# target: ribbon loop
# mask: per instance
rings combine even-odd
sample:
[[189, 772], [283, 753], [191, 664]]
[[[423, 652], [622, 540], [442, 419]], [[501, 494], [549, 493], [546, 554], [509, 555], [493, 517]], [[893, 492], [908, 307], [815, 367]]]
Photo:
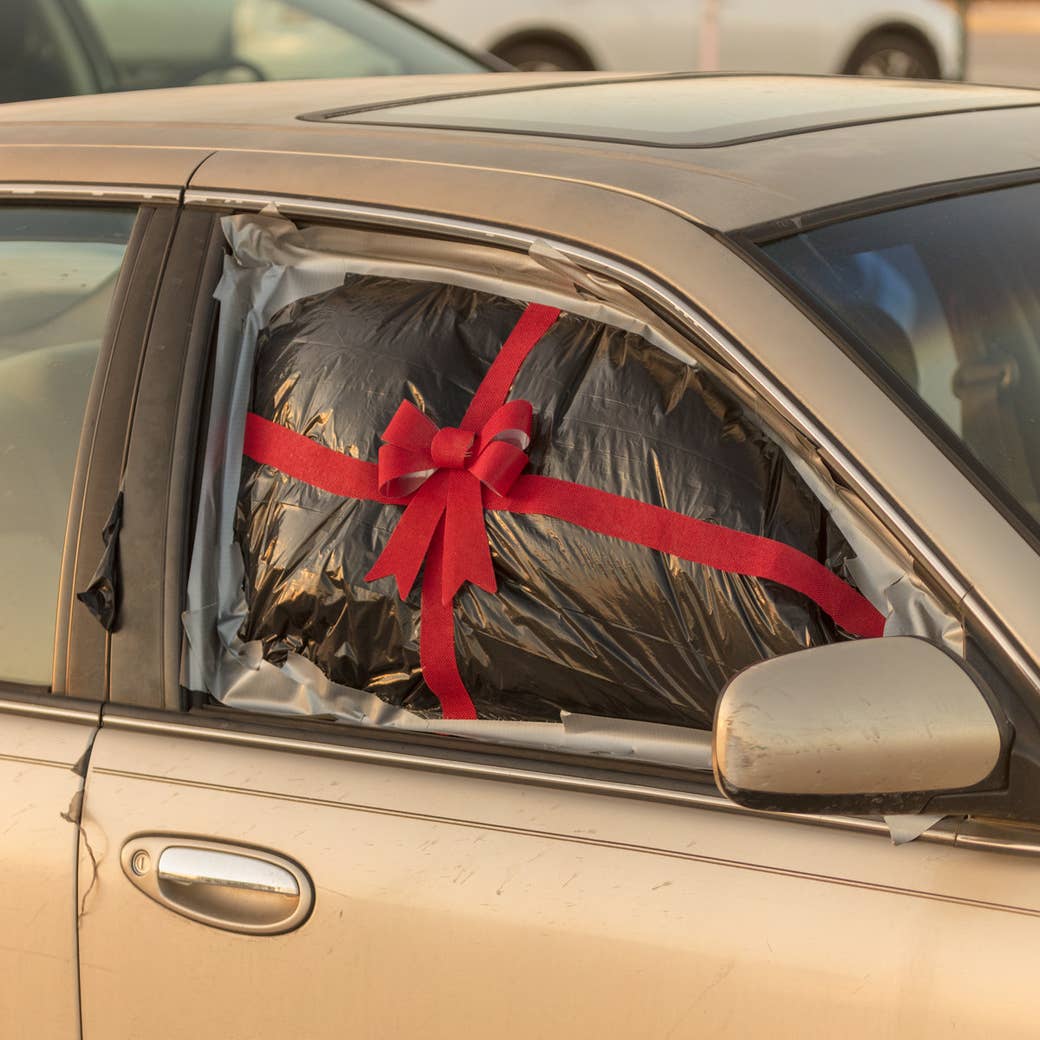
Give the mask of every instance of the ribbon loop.
[[469, 472], [480, 482], [499, 495], [506, 495], [529, 461], [526, 452], [511, 444], [500, 441], [492, 441], [471, 466]]
[[484, 450], [491, 441], [503, 441], [525, 451], [530, 446], [533, 421], [533, 407], [529, 401], [518, 399], [504, 404], [494, 412], [481, 431], [480, 449]]
[[385, 443], [397, 446], [414, 452], [428, 454], [432, 441], [438, 430], [435, 424], [410, 401], [404, 400], [400, 405], [381, 436]]

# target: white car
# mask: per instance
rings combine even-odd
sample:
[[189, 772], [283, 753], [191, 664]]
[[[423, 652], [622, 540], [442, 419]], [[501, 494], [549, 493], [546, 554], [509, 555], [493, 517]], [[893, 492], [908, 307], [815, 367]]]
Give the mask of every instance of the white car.
[[397, 7], [462, 41], [491, 52], [523, 70], [758, 71], [960, 79], [964, 70], [964, 22], [953, 0], [701, 0], [658, 0], [640, 4], [623, 0], [393, 0]]

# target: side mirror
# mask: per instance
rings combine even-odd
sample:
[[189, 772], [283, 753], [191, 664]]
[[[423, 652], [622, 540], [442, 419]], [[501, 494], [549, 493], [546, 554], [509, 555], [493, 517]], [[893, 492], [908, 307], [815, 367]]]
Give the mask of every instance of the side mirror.
[[726, 796], [747, 807], [792, 812], [837, 812], [871, 814], [919, 812], [933, 796], [995, 786], [1010, 743], [1010, 728], [991, 697], [956, 657], [923, 640], [906, 636], [848, 642], [800, 651], [750, 667], [731, 681], [718, 703], [713, 738], [713, 764], [717, 785]]

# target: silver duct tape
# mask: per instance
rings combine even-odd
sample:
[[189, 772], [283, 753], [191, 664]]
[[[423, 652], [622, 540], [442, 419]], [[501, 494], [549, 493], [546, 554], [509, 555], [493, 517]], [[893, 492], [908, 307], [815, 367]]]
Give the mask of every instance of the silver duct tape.
[[882, 817], [889, 828], [892, 843], [897, 846], [914, 841], [941, 820], [946, 818], [942, 815], [928, 814], [896, 814]]

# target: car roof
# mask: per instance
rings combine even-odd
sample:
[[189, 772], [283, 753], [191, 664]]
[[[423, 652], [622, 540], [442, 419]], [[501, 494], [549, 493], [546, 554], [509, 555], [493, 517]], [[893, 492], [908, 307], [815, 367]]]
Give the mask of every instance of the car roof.
[[[65, 148], [61, 177], [76, 181], [75, 159], [86, 149], [116, 149], [132, 167], [135, 153], [147, 171], [124, 175], [134, 183], [158, 182], [163, 150], [172, 169], [193, 169], [214, 153], [248, 155], [254, 168], [266, 156], [297, 156], [302, 170], [307, 156], [371, 158], [438, 166], [442, 177], [453, 167], [585, 183], [645, 199], [709, 227], [725, 231], [766, 223], [884, 193], [1040, 166], [1034, 142], [1040, 129], [1040, 91], [955, 84], [771, 75], [638, 76], [554, 74], [386, 77], [194, 87], [0, 105], [0, 146]], [[23, 169], [6, 147], [0, 153], [0, 180], [16, 179]]]

